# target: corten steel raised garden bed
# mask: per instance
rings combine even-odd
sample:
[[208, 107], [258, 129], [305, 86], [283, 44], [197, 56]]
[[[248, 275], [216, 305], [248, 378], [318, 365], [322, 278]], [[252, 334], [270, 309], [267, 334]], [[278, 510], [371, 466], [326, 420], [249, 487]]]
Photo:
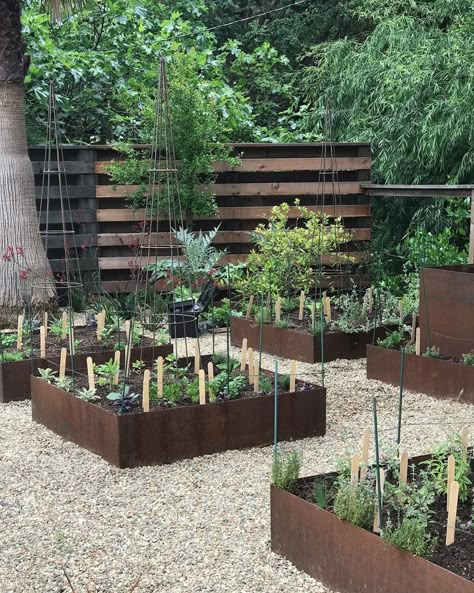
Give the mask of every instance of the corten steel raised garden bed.
[[[99, 455], [114, 465], [122, 468], [169, 463], [177, 460], [215, 453], [227, 450], [269, 445], [273, 442], [273, 417], [274, 396], [267, 395], [199, 405], [192, 405], [119, 415], [92, 403], [84, 401], [35, 377], [31, 377], [32, 411], [33, 419], [65, 438]], [[278, 397], [278, 440], [289, 440], [324, 435], [326, 430], [326, 390], [318, 385], [293, 393], [281, 393]]]
[[[0, 403], [29, 399], [31, 394], [30, 387], [30, 375], [38, 373], [38, 369], [50, 367], [54, 369], [59, 368], [60, 356], [48, 357], [44, 359], [38, 358], [28, 359], [20, 361], [0, 362]], [[160, 346], [150, 346], [142, 347], [138, 346], [132, 349], [130, 356], [131, 363], [137, 360], [152, 361], [161, 355], [165, 357], [173, 352], [172, 344]], [[87, 357], [91, 356], [95, 363], [102, 364], [114, 358], [115, 350], [83, 353], [74, 355], [74, 369], [85, 369]], [[67, 368], [71, 369], [71, 358], [67, 355], [66, 364]], [[121, 351], [121, 362], [124, 363], [124, 352]]]
[[[441, 399], [452, 399], [470, 403], [474, 403], [474, 366], [467, 365], [447, 360], [409, 354], [405, 354], [404, 361], [404, 387], [412, 391], [429, 395]], [[367, 378], [374, 379], [393, 385], [398, 386], [400, 382], [401, 352], [397, 350], [367, 345]]]
[[[268, 324], [263, 324], [262, 337], [262, 350], [270, 354], [284, 358], [313, 363], [321, 361], [321, 336], [298, 330], [278, 327]], [[366, 357], [366, 345], [383, 338], [397, 327], [389, 326], [385, 328], [380, 327], [371, 332], [349, 333], [330, 331], [324, 333], [324, 361], [330, 361], [338, 359], [354, 359]], [[256, 321], [243, 317], [232, 317], [230, 319], [231, 343], [235, 346], [241, 346], [243, 338], [247, 338], [247, 346], [256, 349], [260, 349], [260, 324]]]
[[419, 322], [421, 333], [421, 348], [423, 353], [431, 345], [439, 348], [442, 355], [450, 357], [461, 358], [463, 354], [474, 351], [474, 265], [458, 265], [435, 268], [423, 268], [424, 287], [420, 281], [420, 317]]
[[271, 550], [286, 558], [298, 568], [321, 582], [326, 586], [341, 593], [474, 593], [474, 583], [421, 557], [414, 556], [385, 542], [373, 533], [340, 519], [335, 515], [300, 497], [272, 485], [271, 490]]

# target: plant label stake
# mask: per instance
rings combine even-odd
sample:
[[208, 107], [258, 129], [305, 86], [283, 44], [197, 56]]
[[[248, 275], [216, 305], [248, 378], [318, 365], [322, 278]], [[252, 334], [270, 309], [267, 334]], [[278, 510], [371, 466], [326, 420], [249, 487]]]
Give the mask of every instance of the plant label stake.
[[421, 331], [419, 327], [416, 328], [415, 348], [415, 352], [418, 357], [421, 353]]
[[[376, 501], [375, 508], [375, 513], [373, 529], [373, 533], [380, 533], [380, 524], [379, 505]], [[379, 469], [380, 481], [380, 488], [381, 504], [383, 501], [383, 496], [385, 480], [385, 472], [383, 469]], [[376, 476], [376, 480], [378, 480], [378, 476]]]
[[253, 385], [254, 383], [254, 361], [253, 350], [252, 348], [248, 348], [248, 379], [249, 385]]
[[195, 343], [194, 358], [194, 373], [198, 375], [200, 368], [200, 357], [199, 340], [197, 339]]
[[95, 389], [95, 383], [93, 366], [93, 362], [91, 357], [87, 357], [87, 365], [88, 379], [89, 389]]
[[209, 401], [211, 402], [215, 402], [216, 400], [211, 384], [214, 379], [214, 367], [212, 361], [208, 362], [208, 371], [209, 391]]
[[44, 325], [43, 324], [40, 328], [40, 357], [45, 359], [46, 355], [46, 334]]
[[369, 314], [372, 314], [373, 312], [373, 287], [369, 287], [367, 291], [367, 295], [368, 309]]
[[67, 312], [65, 311], [63, 311], [62, 316], [62, 336], [61, 334], [62, 340], [65, 340], [67, 337], [67, 329], [68, 319]]
[[254, 371], [254, 384], [253, 382], [254, 388], [254, 392], [257, 393], [259, 392], [259, 377], [260, 371], [258, 359], [258, 356], [256, 356], [256, 360], [255, 360], [253, 365]]
[[45, 337], [47, 336], [48, 332], [48, 313], [45, 311], [43, 314], [43, 325], [45, 329]]
[[296, 390], [296, 360], [292, 360], [290, 366], [290, 385], [289, 392], [293, 394]]
[[149, 412], [150, 410], [149, 389], [150, 381], [150, 371], [151, 370], [147, 369], [144, 371], [143, 382], [143, 411], [145, 412]]
[[304, 312], [305, 296], [305, 292], [303, 291], [302, 290], [300, 294], [299, 305], [299, 311], [298, 318], [301, 322], [303, 320]]
[[114, 376], [113, 383], [114, 385], [118, 385], [119, 381], [120, 363], [120, 351], [116, 350], [118, 351], [115, 351], [114, 361], [117, 366], [117, 372]]
[[461, 433], [461, 439], [463, 454], [466, 458], [467, 455], [468, 445], [468, 434], [469, 428], [468, 426], [464, 426]]
[[59, 377], [62, 378], [65, 376], [66, 364], [67, 349], [63, 348], [61, 349], [60, 358]]
[[241, 363], [240, 369], [242, 373], [243, 372], [245, 371], [247, 358], [247, 346], [248, 342], [247, 338], [243, 338], [242, 342]]
[[451, 545], [455, 540], [455, 527], [457, 511], [458, 500], [459, 490], [459, 484], [457, 481], [453, 481], [450, 487], [449, 494], [449, 500], [448, 515], [446, 537], [446, 546]]
[[124, 325], [126, 337], [126, 341], [128, 344], [130, 333], [130, 320], [126, 320]]
[[359, 480], [360, 457], [358, 453], [354, 453], [352, 457], [351, 466], [351, 481], [353, 485], [357, 485]]
[[97, 316], [97, 341], [101, 341], [102, 339], [102, 334], [104, 329], [105, 323], [105, 314], [106, 314], [105, 310], [102, 310]]
[[20, 314], [18, 317], [17, 334], [17, 350], [20, 351], [22, 350], [23, 346], [22, 334], [23, 330], [23, 315]]
[[408, 455], [407, 451], [403, 451], [401, 454], [400, 459], [400, 471], [399, 486], [402, 487], [406, 485], [407, 484], [408, 464]]
[[164, 360], [162, 356], [160, 356], [157, 360], [157, 389], [158, 397], [163, 397], [163, 368]]
[[325, 317], [327, 322], [330, 322], [332, 317], [331, 316], [331, 302], [330, 297], [326, 297], [325, 300]]
[[415, 341], [416, 332], [417, 324], [417, 314], [415, 313], [413, 313], [412, 320], [412, 330], [411, 335], [410, 342], [412, 345]]
[[281, 319], [281, 297], [278, 297], [276, 301], [275, 308], [275, 323], [279, 323]]
[[75, 352], [75, 348], [74, 341], [75, 343], [74, 332], [74, 327], [71, 326], [70, 329], [70, 348], [71, 356], [74, 356]]
[[125, 377], [128, 377], [129, 373], [131, 355], [132, 345], [127, 343], [124, 350], [125, 362], [125, 366], [124, 370], [125, 374]]
[[254, 295], [250, 295], [246, 313], [246, 317], [249, 318], [251, 315], [254, 299]]
[[315, 321], [315, 316], [316, 302], [312, 302], [311, 305], [311, 325], [314, 329]]
[[455, 481], [455, 458], [453, 455], [449, 455], [448, 459], [447, 472], [447, 509], [449, 512], [450, 494], [451, 484]]
[[402, 300], [399, 300], [399, 309], [400, 321], [403, 321], [404, 317], [403, 309], [403, 305]]
[[360, 477], [361, 481], [365, 480], [367, 476], [368, 464], [369, 449], [370, 441], [370, 431], [367, 427], [363, 433], [362, 440], [361, 461], [362, 463], [360, 473]]
[[198, 371], [199, 383], [199, 401], [200, 405], [202, 405], [206, 404], [206, 397], [205, 376], [205, 372], [202, 368]]

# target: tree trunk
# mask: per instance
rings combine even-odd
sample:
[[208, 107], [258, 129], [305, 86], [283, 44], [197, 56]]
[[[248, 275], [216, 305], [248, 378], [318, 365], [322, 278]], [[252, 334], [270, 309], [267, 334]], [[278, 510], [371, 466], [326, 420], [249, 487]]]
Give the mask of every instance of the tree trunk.
[[25, 59], [21, 33], [19, 0], [0, 0], [0, 299], [1, 317], [5, 319], [9, 311], [16, 310], [23, 305], [23, 301], [31, 297], [33, 306], [49, 302], [56, 297], [53, 279], [40, 236], [36, 210], [35, 189], [33, 169], [28, 156], [24, 107], [24, 96], [23, 83], [25, 67]]

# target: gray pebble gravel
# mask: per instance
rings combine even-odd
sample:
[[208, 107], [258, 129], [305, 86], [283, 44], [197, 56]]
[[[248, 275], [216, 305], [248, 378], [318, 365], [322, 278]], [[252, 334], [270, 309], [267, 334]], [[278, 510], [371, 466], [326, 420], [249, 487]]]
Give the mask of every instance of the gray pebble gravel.
[[[56, 593], [67, 591], [63, 568], [67, 572], [78, 593], [127, 593], [137, 578], [142, 577], [136, 592], [197, 593], [328, 593], [327, 589], [270, 551], [269, 485], [271, 466], [271, 448], [232, 451], [163, 466], [124, 470], [115, 469], [100, 458], [62, 439], [31, 421], [30, 402], [4, 404], [0, 409], [0, 593]], [[328, 389], [328, 431], [326, 437], [281, 444], [281, 450], [297, 449], [303, 456], [302, 476], [334, 469], [336, 457], [358, 448], [363, 428], [372, 424], [372, 397], [378, 396], [381, 434], [386, 447], [394, 441], [399, 389], [365, 379], [365, 360], [353, 361], [338, 360], [326, 365], [326, 385]], [[425, 452], [428, 448], [465, 424], [473, 426], [474, 406], [405, 393], [403, 442], [410, 454]], [[320, 366], [299, 363], [298, 374], [309, 381], [320, 381]], [[202, 354], [211, 351], [211, 338], [205, 335], [200, 342]], [[263, 367], [273, 369], [274, 358], [263, 354]], [[224, 351], [225, 335], [216, 336], [217, 351]], [[280, 360], [281, 372], [289, 371], [289, 362]]]

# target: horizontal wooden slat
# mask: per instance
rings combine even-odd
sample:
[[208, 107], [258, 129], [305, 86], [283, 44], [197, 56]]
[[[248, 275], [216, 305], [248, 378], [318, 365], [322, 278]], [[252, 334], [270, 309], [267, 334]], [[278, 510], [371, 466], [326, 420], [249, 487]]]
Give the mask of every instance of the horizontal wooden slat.
[[[69, 185], [66, 189], [63, 185], [62, 192], [63, 201], [66, 209], [67, 199], [74, 200], [84, 198], [95, 198], [96, 188], [94, 185]], [[49, 191], [49, 200], [57, 200], [59, 206], [59, 199], [61, 196], [60, 190], [58, 186], [50, 186]], [[36, 198], [39, 202], [43, 192], [43, 204], [46, 204], [48, 196], [48, 190], [46, 186], [43, 190], [40, 185], [36, 187]]]
[[[258, 220], [267, 219], [272, 207], [220, 207], [215, 217], [194, 216], [192, 220]], [[322, 212], [328, 216], [348, 218], [357, 217], [366, 217], [370, 216], [370, 205], [365, 204], [361, 205], [331, 206], [307, 206], [308, 210], [315, 212]], [[100, 222], [141, 222], [146, 219], [145, 209], [140, 209], [134, 210], [130, 209], [97, 209], [97, 220]], [[289, 209], [289, 219], [294, 219], [298, 218], [299, 210], [293, 207]], [[160, 220], [168, 220], [167, 216], [160, 216]]]
[[474, 191], [474, 185], [382, 185], [366, 183], [361, 183], [361, 188], [367, 195], [371, 196], [388, 197], [392, 196], [401, 197], [418, 197], [423, 198], [446, 197], [470, 197]]
[[[306, 195], [318, 196], [325, 195], [334, 195], [357, 194], [361, 193], [361, 189], [360, 182], [355, 182], [324, 183], [314, 182], [293, 182], [259, 183], [212, 184], [210, 189], [218, 196], [292, 196], [294, 197]], [[140, 189], [138, 185], [124, 185], [118, 186], [106, 185], [96, 187], [96, 194], [97, 198], [117, 198], [126, 197]]]
[[[147, 263], [155, 263], [156, 260], [170, 259], [170, 256], [152, 256], [148, 257], [144, 256], [140, 258], [128, 257], [121, 257], [102, 257], [98, 258], [99, 264], [99, 269], [104, 270], [129, 269], [131, 263], [141, 265], [147, 265]], [[247, 256], [246, 254], [227, 254], [222, 257], [217, 264], [222, 265], [228, 263], [235, 263], [246, 260]], [[332, 256], [328, 255], [323, 257], [323, 264], [328, 265], [332, 264], [338, 261], [339, 256], [337, 255]], [[341, 255], [351, 256], [356, 261], [360, 261], [362, 254], [359, 252], [341, 252]], [[181, 260], [183, 256], [173, 258]]]
[[[66, 174], [95, 174], [95, 167], [93, 161], [63, 161], [60, 166], [65, 170]], [[43, 174], [43, 170], [48, 170], [48, 163], [46, 163], [46, 169], [44, 161], [38, 161], [32, 161], [33, 168], [35, 175]], [[49, 170], [58, 170], [57, 163], [52, 162]], [[57, 172], [50, 175], [52, 180], [57, 177]]]
[[[330, 170], [334, 168], [339, 171], [346, 170], [350, 171], [361, 170], [370, 170], [371, 166], [371, 159], [368, 157], [343, 157], [331, 159], [327, 158], [263, 158], [259, 159], [249, 158], [250, 159], [242, 158], [240, 165], [234, 167], [227, 162], [221, 161], [213, 163], [213, 170], [216, 172], [281, 172]], [[96, 174], [107, 174], [106, 168], [112, 164], [117, 164], [121, 161], [97, 161], [95, 167]], [[179, 160], [176, 165], [179, 167]]]
[[[178, 244], [174, 233], [160, 232], [145, 236], [141, 233], [102, 233], [98, 235], [98, 246], [102, 247], [119, 246], [128, 246], [131, 242], [136, 241], [145, 246], [149, 244], [154, 245], [161, 245]], [[246, 244], [251, 243], [251, 231], [218, 231], [212, 244]], [[369, 228], [354, 228], [349, 230], [352, 236], [352, 240], [359, 240], [364, 241], [370, 239], [371, 235]]]

